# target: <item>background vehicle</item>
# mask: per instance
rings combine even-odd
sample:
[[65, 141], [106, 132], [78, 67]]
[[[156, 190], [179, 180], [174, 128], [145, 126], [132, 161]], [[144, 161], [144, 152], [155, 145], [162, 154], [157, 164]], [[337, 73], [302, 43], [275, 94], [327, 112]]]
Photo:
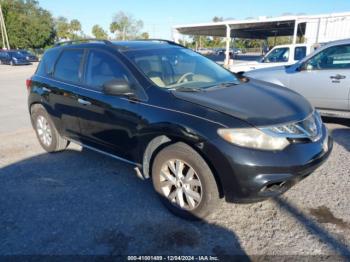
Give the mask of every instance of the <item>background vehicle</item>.
[[[241, 49], [237, 48], [231, 48], [229, 51], [231, 57], [235, 55], [238, 55], [243, 53]], [[225, 55], [226, 50], [225, 48], [221, 48], [217, 50], [216, 53], [218, 55]]]
[[272, 67], [280, 65], [286, 65], [293, 64], [302, 59], [307, 55], [311, 53], [314, 49], [313, 45], [303, 44], [294, 44], [296, 45], [290, 44], [292, 45], [281, 45], [277, 46], [272, 49], [262, 58], [258, 61], [254, 61], [252, 62], [235, 64], [230, 66], [230, 71], [241, 74], [253, 70], [263, 68]]
[[19, 53], [15, 50], [16, 51], [0, 51], [0, 62], [1, 64], [16, 65], [28, 65], [31, 63], [27, 61], [27, 60], [23, 55]]
[[214, 53], [215, 52], [211, 49], [207, 48], [200, 48], [196, 50], [198, 51], [197, 52], [203, 55], [210, 55]]
[[28, 62], [38, 62], [39, 60], [37, 56], [26, 50], [18, 50], [18, 53], [24, 56]]
[[349, 98], [350, 92], [350, 39], [332, 42], [322, 46], [313, 53], [299, 62], [293, 65], [284, 67], [277, 67], [252, 71], [245, 74], [250, 77], [261, 80], [284, 86], [297, 91], [305, 97], [319, 110], [322, 115], [343, 118], [350, 118]]
[[[293, 91], [260, 81], [241, 79], [209, 59], [169, 41], [135, 41], [113, 42], [95, 40], [91, 43], [65, 43], [46, 52], [34, 76], [26, 82], [29, 92], [28, 102], [32, 123], [40, 143], [47, 152], [63, 151], [71, 140], [88, 148], [126, 162], [135, 166], [138, 176], [152, 179], [155, 190], [165, 205], [175, 214], [188, 218], [204, 218], [218, 206], [219, 198], [224, 198], [230, 202], [251, 202], [282, 194], [298, 181], [309, 175], [327, 159], [331, 151], [332, 141], [318, 114], [304, 98]], [[259, 94], [259, 103], [255, 102]]]

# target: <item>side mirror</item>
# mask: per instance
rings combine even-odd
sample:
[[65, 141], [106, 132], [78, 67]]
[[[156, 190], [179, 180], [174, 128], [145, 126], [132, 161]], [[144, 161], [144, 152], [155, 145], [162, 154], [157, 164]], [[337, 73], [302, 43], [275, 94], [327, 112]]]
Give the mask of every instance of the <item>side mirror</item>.
[[103, 89], [102, 89], [105, 94], [115, 96], [130, 96], [134, 94], [134, 93], [130, 87], [129, 82], [124, 79], [113, 79], [103, 84]]

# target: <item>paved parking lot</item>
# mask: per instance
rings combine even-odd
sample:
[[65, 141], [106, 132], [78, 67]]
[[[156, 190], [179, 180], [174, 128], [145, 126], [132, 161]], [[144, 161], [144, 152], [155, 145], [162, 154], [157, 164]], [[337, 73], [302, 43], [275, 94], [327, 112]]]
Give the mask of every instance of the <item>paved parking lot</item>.
[[[254, 255], [329, 255], [350, 256], [350, 128], [344, 125], [329, 123], [328, 127], [333, 133], [335, 140], [334, 150], [328, 162], [313, 174], [293, 188], [282, 197], [260, 203], [245, 205], [223, 204], [219, 210], [205, 222], [188, 222], [173, 216], [161, 204], [153, 191], [150, 181], [142, 181], [136, 177], [131, 166], [73, 145], [66, 152], [55, 154], [47, 154], [40, 147], [30, 125], [26, 105], [25, 79], [31, 75], [35, 66], [18, 67], [0, 66], [0, 255], [21, 254], [146, 254], [150, 255], [163, 254], [174, 255], [201, 254], [222, 256], [236, 254], [247, 255], [254, 259]], [[323, 256], [325, 260], [333, 260], [335, 257]]]

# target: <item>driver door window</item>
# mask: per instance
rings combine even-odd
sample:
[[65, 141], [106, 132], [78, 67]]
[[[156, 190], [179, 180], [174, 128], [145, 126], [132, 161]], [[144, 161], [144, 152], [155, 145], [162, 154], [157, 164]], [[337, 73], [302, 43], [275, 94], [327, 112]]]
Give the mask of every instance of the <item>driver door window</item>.
[[86, 85], [91, 89], [101, 92], [103, 84], [110, 80], [122, 78], [130, 83], [130, 78], [129, 74], [124, 67], [120, 65], [121, 64], [108, 54], [102, 51], [93, 50], [89, 52], [87, 62], [85, 80]]
[[317, 54], [313, 57], [306, 63], [305, 68], [307, 70], [312, 70], [335, 69], [350, 69], [350, 45], [339, 45], [341, 46], [336, 46], [330, 47], [324, 50]]
[[263, 62], [268, 63], [269, 63], [288, 62], [289, 58], [289, 54], [290, 52], [289, 48], [285, 47], [287, 48], [277, 48], [273, 50], [264, 58]]

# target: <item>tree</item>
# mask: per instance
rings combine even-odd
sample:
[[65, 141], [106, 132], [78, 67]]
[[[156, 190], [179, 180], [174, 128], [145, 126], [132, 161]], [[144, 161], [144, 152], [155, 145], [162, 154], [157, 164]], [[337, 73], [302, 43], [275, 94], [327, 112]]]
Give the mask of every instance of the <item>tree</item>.
[[102, 39], [107, 39], [108, 37], [108, 35], [106, 31], [104, 31], [102, 27], [96, 24], [97, 25], [94, 25], [92, 29], [92, 33], [95, 38]]
[[0, 0], [2, 7], [10, 44], [11, 48], [40, 48], [51, 45], [54, 43], [55, 34], [54, 23], [51, 13], [40, 7], [37, 1], [33, 0]]
[[59, 40], [64, 39], [70, 39], [70, 26], [68, 21], [67, 18], [61, 16], [56, 19], [55, 24], [57, 37]]
[[140, 37], [142, 39], [149, 39], [149, 33], [147, 32], [143, 32]]
[[211, 20], [216, 23], [217, 22], [222, 22], [223, 21], [223, 17], [220, 17], [216, 16]]
[[124, 40], [136, 38], [139, 33], [139, 31], [143, 28], [143, 24], [142, 20], [136, 20], [132, 15], [124, 13], [125, 12], [120, 11], [113, 17], [113, 21], [110, 25], [110, 29], [111, 33], [116, 34], [116, 38], [119, 39]]
[[71, 39], [75, 39], [79, 38], [79, 34], [80, 36], [82, 35], [82, 31], [81, 24], [77, 19], [73, 19], [72, 21], [71, 19], [69, 26], [71, 37]]
[[81, 24], [78, 19], [73, 19], [70, 21], [66, 18], [61, 16], [56, 19], [55, 24], [57, 36], [58, 40], [66, 39], [67, 40], [74, 40], [78, 39], [83, 38], [83, 33], [81, 28]]

